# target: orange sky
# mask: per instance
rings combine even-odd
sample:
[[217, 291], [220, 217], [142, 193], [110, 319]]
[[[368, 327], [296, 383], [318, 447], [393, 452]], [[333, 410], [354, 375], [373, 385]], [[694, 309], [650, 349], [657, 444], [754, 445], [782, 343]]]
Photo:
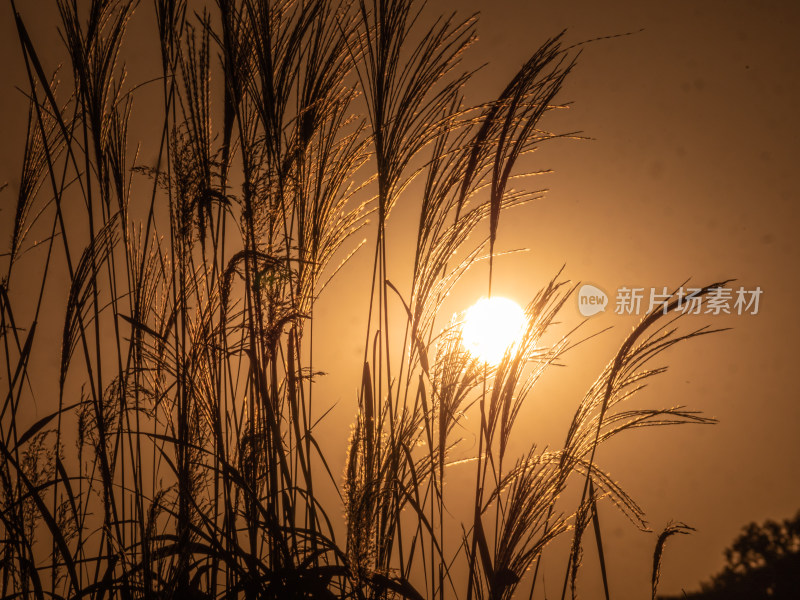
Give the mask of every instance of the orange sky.
[[[492, 62], [476, 77], [481, 100], [493, 96], [543, 38], [568, 27], [568, 42], [628, 32], [637, 34], [587, 45], [560, 98], [574, 105], [543, 124], [554, 131], [582, 131], [590, 141], [558, 141], [542, 147], [534, 166], [556, 170], [538, 183], [551, 189], [547, 198], [501, 219], [499, 250], [528, 247], [532, 251], [497, 262], [496, 292], [524, 303], [564, 264], [566, 278], [594, 283], [612, 295], [620, 287], [675, 287], [688, 278], [700, 284], [732, 277], [745, 287], [763, 289], [759, 314], [693, 320], [734, 329], [687, 345], [667, 356], [670, 370], [641, 397], [648, 406], [688, 405], [720, 420], [714, 427], [686, 427], [633, 433], [602, 448], [597, 459], [643, 507], [654, 530], [675, 518], [697, 528], [695, 535], [674, 540], [664, 556], [661, 593], [689, 591], [722, 566], [722, 552], [746, 522], [792, 516], [800, 507], [800, 445], [797, 434], [800, 418], [795, 366], [800, 326], [793, 309], [800, 296], [796, 265], [800, 258], [798, 194], [794, 174], [800, 131], [798, 73], [800, 5], [788, 2], [677, 1], [673, 2], [591, 1], [552, 2], [464, 0], [450, 5], [464, 11], [481, 11], [480, 37], [469, 59]], [[526, 409], [530, 437], [553, 445], [563, 440], [568, 420], [579, 399], [636, 320], [607, 312], [589, 320], [587, 334], [613, 325], [613, 330], [566, 355], [569, 373], [549, 373]], [[655, 536], [640, 533], [606, 505], [601, 509], [613, 596], [619, 600], [637, 600], [647, 595]], [[319, 351], [318, 367], [331, 373], [323, 385], [332, 401], [340, 401], [327, 425], [333, 433], [351, 420], [363, 341], [362, 328], [356, 336]], [[0, 14], [2, 51], [5, 63], [0, 103], [10, 140], [24, 133], [24, 102], [12, 86], [25, 84], [7, 3]], [[359, 304], [333, 305], [324, 297], [318, 313], [323, 331], [334, 335], [361, 321]], [[454, 310], [463, 309], [484, 292], [482, 273], [469, 276], [452, 300]], [[19, 181], [18, 145], [0, 147], [0, 183]], [[584, 596], [591, 598], [598, 568], [587, 547]], [[573, 303], [563, 315], [567, 325], [580, 319]], [[4, 199], [1, 231], [5, 234], [11, 213]], [[349, 267], [351, 279], [368, 257], [364, 254]], [[534, 439], [517, 438], [520, 451]], [[448, 4], [442, 0], [430, 1], [436, 10]], [[351, 372], [342, 363], [354, 355]], [[348, 286], [347, 275], [333, 286]], [[399, 209], [395, 219], [410, 218]]]
[[[568, 27], [569, 41], [645, 29], [633, 36], [587, 45], [561, 97], [575, 104], [556, 121], [563, 130], [581, 130], [594, 141], [562, 142], [541, 151], [536, 167], [556, 169], [545, 184], [551, 191], [544, 203], [526, 209], [532, 217], [504, 223], [505, 247], [531, 246], [533, 252], [519, 263], [535, 277], [547, 277], [565, 263], [568, 278], [595, 283], [611, 294], [619, 287], [677, 286], [689, 277], [700, 284], [734, 276], [743, 287], [764, 289], [759, 315], [702, 320], [735, 329], [688, 345], [669, 356], [670, 371], [644, 397], [650, 406], [687, 404], [721, 420], [717, 426], [674, 428], [636, 433], [600, 450], [600, 461], [642, 505], [654, 530], [677, 518], [697, 528], [696, 534], [675, 540], [666, 554], [660, 592], [678, 594], [683, 586], [688, 591], [723, 565], [722, 552], [746, 522], [792, 516], [800, 507], [800, 397], [795, 376], [800, 325], [794, 307], [800, 296], [798, 280], [800, 201], [795, 175], [798, 158], [800, 87], [798, 73], [800, 5], [789, 2], [690, 2], [571, 1], [559, 3], [472, 0], [458, 4], [466, 10], [482, 10], [480, 52], [496, 66], [482, 75], [490, 86], [503, 80], [541, 37]], [[621, 520], [607, 528], [612, 589], [620, 600], [646, 597], [653, 541]], [[564, 383], [576, 389], [563, 409], [564, 415], [597, 371], [576, 363], [606, 360], [635, 320], [608, 313], [593, 318], [588, 325], [595, 331], [612, 324], [615, 329], [566, 359], [574, 375], [588, 378], [579, 382], [554, 375], [551, 387], [559, 397]], [[524, 301], [533, 293], [530, 281], [509, 275], [508, 290]], [[587, 557], [587, 572], [598, 570]]]

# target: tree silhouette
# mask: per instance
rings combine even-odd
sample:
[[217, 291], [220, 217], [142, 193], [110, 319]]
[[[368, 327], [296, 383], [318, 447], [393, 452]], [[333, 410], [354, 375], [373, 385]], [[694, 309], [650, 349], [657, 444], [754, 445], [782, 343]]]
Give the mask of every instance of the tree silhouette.
[[768, 520], [761, 525], [751, 522], [725, 551], [726, 565], [721, 572], [713, 577], [710, 582], [701, 584], [701, 591], [680, 597], [701, 600], [787, 600], [800, 598], [800, 512], [793, 518], [779, 522]]

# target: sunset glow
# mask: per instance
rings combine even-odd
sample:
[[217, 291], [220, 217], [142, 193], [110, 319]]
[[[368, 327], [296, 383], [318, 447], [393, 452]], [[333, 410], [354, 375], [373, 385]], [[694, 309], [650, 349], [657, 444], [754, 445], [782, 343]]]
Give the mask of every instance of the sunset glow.
[[519, 342], [524, 332], [526, 321], [524, 310], [515, 302], [505, 297], [492, 297], [481, 299], [466, 311], [462, 327], [463, 343], [470, 353], [489, 364], [495, 365], [500, 362], [508, 348]]

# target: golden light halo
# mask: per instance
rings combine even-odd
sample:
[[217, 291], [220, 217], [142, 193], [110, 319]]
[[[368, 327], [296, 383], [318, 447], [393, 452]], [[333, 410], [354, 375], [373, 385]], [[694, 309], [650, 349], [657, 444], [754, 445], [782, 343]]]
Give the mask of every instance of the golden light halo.
[[523, 309], [514, 301], [504, 297], [494, 296], [490, 298], [483, 298], [479, 300], [465, 312], [462, 324], [462, 341], [466, 349], [474, 356], [491, 365], [497, 365], [502, 359], [506, 351], [520, 341], [525, 330], [527, 318]]

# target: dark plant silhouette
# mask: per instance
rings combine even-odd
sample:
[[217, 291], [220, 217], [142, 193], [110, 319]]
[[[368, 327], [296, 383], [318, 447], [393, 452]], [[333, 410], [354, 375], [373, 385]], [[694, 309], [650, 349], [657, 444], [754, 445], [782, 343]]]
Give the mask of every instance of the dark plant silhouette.
[[[521, 341], [495, 366], [484, 365], [463, 348], [458, 324], [441, 313], [444, 299], [476, 260], [487, 258], [492, 275], [500, 216], [542, 195], [523, 186], [533, 150], [555, 136], [541, 127], [577, 57], [558, 36], [543, 42], [495, 98], [470, 106], [463, 97], [474, 73], [460, 62], [475, 38], [476, 18], [450, 15], [428, 21], [428, 7], [415, 0], [222, 0], [212, 1], [57, 0], [61, 50], [32, 41], [26, 22], [38, 9], [10, 0], [28, 79], [28, 122], [19, 188], [2, 196], [15, 218], [0, 291], [3, 396], [0, 429], [0, 596], [11, 598], [504, 598], [535, 591], [541, 557], [555, 536], [573, 533], [561, 595], [575, 591], [584, 531], [591, 521], [605, 576], [597, 502], [609, 499], [641, 529], [646, 527], [641, 509], [597, 463], [599, 445], [635, 427], [713, 422], [685, 408], [627, 409], [626, 400], [663, 369], [650, 363], [678, 342], [711, 332], [706, 328], [680, 332], [672, 313], [652, 312], [634, 329], [578, 406], [562, 447], [509, 455], [509, 443], [521, 408], [541, 374], [572, 346], [567, 336], [546, 337], [573, 288], [555, 278], [526, 306], [528, 324]], [[346, 449], [319, 438], [317, 425], [331, 406], [315, 392], [320, 373], [313, 349], [337, 342], [315, 338], [316, 303], [366, 234], [370, 240], [369, 309], [361, 373], [352, 407], [355, 420]], [[130, 83], [125, 69], [127, 25], [140, 14], [151, 17], [160, 52], [147, 83]], [[412, 250], [403, 273], [392, 279], [392, 212], [402, 201], [418, 212]], [[445, 485], [452, 462], [473, 468], [474, 486], [457, 491]], [[469, 499], [468, 518], [455, 519], [447, 504], [454, 494]], [[584, 489], [578, 507], [560, 501], [570, 481]], [[42, 341], [42, 323], [58, 319], [58, 345]], [[459, 441], [468, 428], [479, 442], [465, 459]], [[147, 92], [144, 125], [133, 128], [139, 98]], [[347, 458], [343, 476], [330, 467], [333, 453]], [[63, 64], [56, 78], [47, 64]]]
[[742, 532], [725, 551], [726, 566], [708, 582], [701, 584], [701, 591], [679, 597], [700, 600], [793, 600], [800, 597], [800, 511], [795, 517], [778, 522], [769, 519], [760, 525], [754, 522], [743, 528]]

